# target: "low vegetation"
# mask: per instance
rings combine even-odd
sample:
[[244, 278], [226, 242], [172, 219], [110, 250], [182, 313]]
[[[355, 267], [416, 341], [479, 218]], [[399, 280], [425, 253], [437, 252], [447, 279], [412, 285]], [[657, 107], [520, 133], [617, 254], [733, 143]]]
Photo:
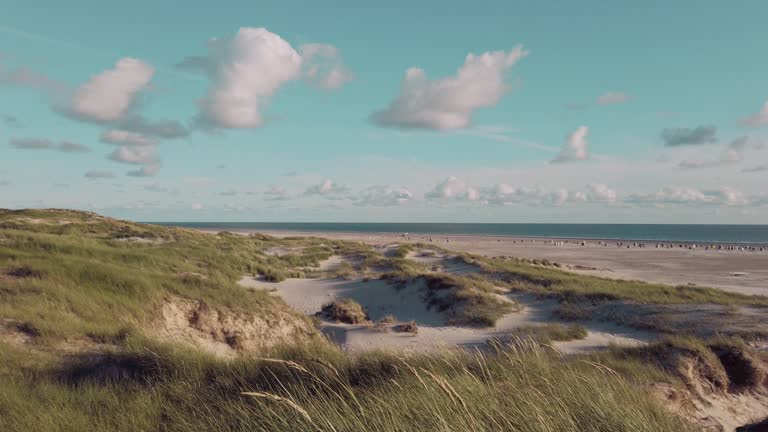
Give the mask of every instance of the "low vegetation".
[[623, 376], [599, 364], [559, 358], [553, 351], [528, 344], [504, 347], [495, 352], [482, 354], [465, 351], [447, 351], [430, 355], [400, 356], [374, 352], [350, 358], [324, 343], [273, 351], [264, 358], [244, 358], [228, 362], [193, 352], [151, 345], [101, 357], [82, 356], [65, 365], [23, 366], [22, 353], [3, 349], [2, 365], [13, 361], [14, 375], [5, 377], [0, 392], [0, 428], [6, 431], [94, 429], [116, 431], [153, 430], [183, 431], [200, 430], [233, 431], [422, 431], [445, 430], [459, 431], [510, 430], [530, 432], [559, 431], [645, 431], [649, 432], [692, 431], [697, 428], [667, 410], [648, 392], [637, 390], [645, 384], [641, 377]]
[[588, 334], [587, 329], [580, 325], [576, 324], [567, 325], [558, 323], [550, 323], [546, 324], [518, 327], [505, 336], [514, 340], [533, 340], [540, 343], [549, 344], [553, 342], [561, 342], [582, 339], [586, 338]]
[[352, 299], [343, 299], [331, 302], [323, 306], [321, 310], [317, 314], [318, 317], [333, 322], [339, 322], [349, 324], [362, 324], [370, 322], [367, 312], [359, 303]]
[[701, 304], [740, 305], [768, 307], [768, 297], [734, 293], [706, 287], [686, 286], [671, 286], [635, 281], [624, 281], [570, 273], [551, 267], [529, 265], [518, 260], [514, 260], [463, 255], [462, 259], [481, 268], [485, 276], [491, 278], [497, 283], [514, 290], [527, 291], [571, 302], [610, 300], [623, 300], [647, 304]]
[[[551, 324], [519, 328], [508, 343], [498, 341], [479, 351], [459, 349], [420, 354], [373, 352], [349, 355], [317, 335], [318, 318], [302, 316], [265, 290], [246, 289], [236, 283], [246, 274], [274, 282], [296, 277], [382, 278], [396, 285], [418, 284], [425, 302], [456, 325], [490, 327], [503, 315], [520, 307], [506, 296], [513, 290], [559, 300], [558, 317], [574, 321], [603, 319], [640, 327], [643, 320], [661, 331], [696, 334], [687, 330], [711, 321], [710, 329], [727, 329], [741, 307], [761, 311], [768, 299], [694, 287], [675, 287], [609, 280], [567, 273], [549, 265], [463, 255], [458, 258], [479, 269], [477, 274], [437, 273], [407, 258], [415, 246], [399, 247], [392, 257], [361, 243], [312, 238], [277, 238], [261, 235], [213, 234], [120, 221], [85, 212], [62, 210], [0, 210], [0, 430], [106, 430], [413, 431], [430, 430], [473, 431], [693, 431], [701, 428], [665, 408], [649, 389], [666, 382], [684, 397], [705, 397], [707, 392], [732, 393], [765, 392], [766, 365], [762, 356], [741, 339], [679, 337], [636, 348], [613, 348], [587, 356], [562, 357], [549, 343], [584, 338], [587, 332], [580, 324]], [[322, 319], [352, 324], [370, 324], [365, 308], [351, 299], [339, 299], [323, 307]], [[231, 350], [227, 358], [177, 342], [169, 334], [193, 332]], [[288, 342], [246, 350], [256, 330], [232, 331], [257, 319], [273, 339]], [[374, 326], [417, 335], [417, 324], [386, 317]], [[286, 323], [305, 329], [303, 338], [289, 339], [278, 333]], [[698, 312], [714, 310], [722, 321], [689, 313], [689, 305], [699, 305]], [[321, 268], [321, 262], [335, 255], [346, 259], [335, 269]], [[187, 327], [157, 331], [161, 318]]]

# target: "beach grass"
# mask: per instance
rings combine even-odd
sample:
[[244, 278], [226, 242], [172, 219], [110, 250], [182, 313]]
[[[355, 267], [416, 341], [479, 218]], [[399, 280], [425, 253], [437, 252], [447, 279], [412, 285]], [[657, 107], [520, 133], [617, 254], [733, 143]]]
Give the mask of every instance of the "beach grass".
[[551, 266], [533, 265], [519, 260], [491, 258], [462, 254], [461, 258], [467, 262], [479, 266], [485, 276], [511, 289], [555, 297], [564, 301], [576, 302], [580, 301], [623, 300], [647, 304], [708, 304], [753, 306], [764, 307], [768, 306], [768, 297], [728, 292], [713, 288], [694, 286], [674, 286], [635, 281], [617, 280], [567, 272]]
[[[54, 363], [33, 368], [23, 368], [5, 379], [0, 391], [0, 425], [5, 431], [98, 429], [116, 431], [151, 430], [188, 431], [210, 430], [225, 431], [409, 431], [448, 430], [457, 431], [510, 430], [535, 432], [554, 431], [692, 431], [696, 428], [667, 410], [649, 393], [638, 389], [647, 384], [641, 376], [622, 375], [599, 364], [561, 358], [551, 350], [533, 343], [504, 346], [493, 352], [477, 353], [452, 349], [437, 354], [405, 356], [376, 352], [351, 357], [324, 343], [311, 345], [284, 347], [265, 354], [265, 358], [244, 358], [226, 361], [198, 353], [165, 346], [149, 346], [98, 358], [84, 356], [66, 364]], [[15, 353], [4, 348], [0, 352], [4, 362]]]
[[[505, 295], [515, 290], [560, 299], [559, 313], [576, 320], [591, 318], [581, 304], [620, 301], [628, 305], [683, 305], [700, 303], [732, 307], [768, 305], [768, 299], [697, 287], [673, 287], [584, 276], [526, 262], [462, 255], [458, 258], [479, 271], [470, 275], [435, 272], [403, 256], [387, 256], [365, 244], [316, 238], [277, 238], [261, 235], [215, 234], [114, 220], [91, 213], [62, 210], [0, 211], [0, 390], [0, 430], [122, 430], [409, 431], [432, 430], [472, 431], [493, 430], [540, 431], [690, 431], [698, 429], [662, 406], [648, 389], [654, 383], [667, 382], [684, 392], [694, 384], [685, 372], [692, 363], [712, 388], [722, 392], [758, 388], [766, 381], [764, 358], [737, 339], [672, 338], [640, 348], [612, 348], [592, 355], [563, 357], [548, 345], [552, 342], [583, 338], [587, 333], [580, 324], [555, 324], [520, 328], [511, 343], [489, 343], [483, 350], [449, 349], [417, 355], [375, 351], [352, 355], [315, 336], [225, 358], [166, 339], [152, 330], [163, 305], [178, 298], [225, 313], [259, 317], [271, 322], [288, 319], [315, 330], [317, 322], [296, 312], [266, 290], [247, 289], [237, 283], [246, 274], [278, 282], [286, 278], [333, 275], [333, 271], [320, 271], [320, 262], [334, 255], [346, 258], [342, 271], [345, 276], [374, 275], [395, 283], [421, 283], [426, 304], [444, 313], [455, 325], [492, 326], [502, 315], [519, 307]], [[347, 304], [359, 316], [365, 313], [359, 305]], [[288, 253], [269, 254], [276, 247]]]

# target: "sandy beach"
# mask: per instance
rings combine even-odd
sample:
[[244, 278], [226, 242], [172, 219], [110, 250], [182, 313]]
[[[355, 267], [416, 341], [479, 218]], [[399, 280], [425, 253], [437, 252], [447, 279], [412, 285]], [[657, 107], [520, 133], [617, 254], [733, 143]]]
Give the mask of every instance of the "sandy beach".
[[401, 234], [276, 231], [262, 232], [277, 237], [302, 236], [312, 236], [343, 240], [361, 241], [368, 244], [381, 246], [394, 243], [416, 242], [429, 243], [430, 237], [435, 245], [457, 252], [464, 252], [493, 257], [504, 256], [552, 261], [562, 264], [564, 269], [580, 273], [625, 280], [637, 280], [674, 285], [693, 285], [710, 287], [747, 294], [768, 295], [768, 251], [707, 250], [700, 244], [695, 249], [681, 248], [677, 242], [673, 248], [655, 248], [656, 242], [645, 242], [645, 247], [625, 246], [618, 247], [615, 240], [585, 240], [583, 246], [580, 240], [449, 235], [421, 235], [415, 234], [405, 237]]

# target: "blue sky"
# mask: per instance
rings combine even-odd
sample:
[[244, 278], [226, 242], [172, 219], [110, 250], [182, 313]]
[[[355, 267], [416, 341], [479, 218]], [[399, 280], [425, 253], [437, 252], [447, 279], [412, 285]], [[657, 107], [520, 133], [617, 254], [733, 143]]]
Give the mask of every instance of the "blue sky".
[[763, 54], [766, 2], [740, 2], [738, 9], [724, 2], [571, 2], [556, 5], [527, 2], [390, 2], [373, 6], [354, 2], [204, 2], [6, 1], [0, 19], [0, 207], [70, 207], [141, 220], [569, 222], [765, 223], [768, 207], [768, 60]]

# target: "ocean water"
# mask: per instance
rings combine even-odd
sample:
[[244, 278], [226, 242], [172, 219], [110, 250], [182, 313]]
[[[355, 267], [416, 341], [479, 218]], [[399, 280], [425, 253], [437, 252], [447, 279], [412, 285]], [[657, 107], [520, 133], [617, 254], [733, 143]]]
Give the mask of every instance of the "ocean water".
[[509, 224], [443, 223], [292, 223], [270, 222], [239, 223], [199, 222], [154, 222], [159, 225], [207, 229], [230, 230], [328, 232], [364, 232], [391, 233], [471, 235], [587, 239], [603, 239], [711, 243], [741, 243], [768, 244], [768, 225], [713, 225], [653, 224], [533, 224], [513, 223]]

